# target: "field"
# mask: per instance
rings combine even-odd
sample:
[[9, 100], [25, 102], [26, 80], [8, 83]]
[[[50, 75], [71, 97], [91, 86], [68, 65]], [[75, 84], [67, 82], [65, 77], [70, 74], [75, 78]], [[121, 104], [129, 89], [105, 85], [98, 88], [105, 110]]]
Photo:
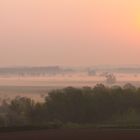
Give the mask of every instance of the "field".
[[140, 138], [140, 130], [108, 130], [110, 129], [106, 130], [100, 129], [102, 130], [90, 129], [58, 129], [54, 130], [49, 130], [37, 131], [33, 131], [15, 132], [10, 132], [0, 133], [0, 139], [3, 140], [14, 140], [18, 139], [23, 140], [56, 140], [60, 139], [69, 140], [139, 140]]
[[[4, 99], [11, 100], [17, 96], [23, 96], [31, 98], [37, 102], [44, 101], [44, 97], [48, 95], [47, 94], [50, 90], [62, 88], [68, 86], [80, 87], [85, 86], [89, 86], [93, 87], [96, 83], [100, 83], [100, 82], [104, 83], [104, 79], [97, 79], [100, 77], [91, 77], [81, 76], [74, 78], [76, 77], [71, 76], [69, 77], [46, 77], [42, 79], [42, 77], [38, 78], [28, 78], [30, 77], [22, 78], [0, 78], [0, 102]], [[16, 131], [8, 132], [0, 131], [0, 140], [14, 140], [18, 139], [23, 140], [29, 139], [30, 140], [56, 140], [60, 139], [69, 140], [106, 140], [104, 139], [111, 140], [140, 140], [140, 131], [139, 129], [135, 130], [125, 129], [99, 129], [91, 128], [81, 129], [77, 128], [69, 129], [64, 128], [62, 129], [53, 129], [43, 130], [21, 131]], [[133, 83], [134, 85], [139, 87], [139, 80], [140, 76], [136, 77], [133, 76], [130, 78], [125, 75], [121, 76], [118, 76], [118, 80], [117, 85], [122, 85], [127, 82], [129, 82]], [[131, 81], [128, 81], [128, 79], [131, 79]]]
[[[88, 86], [93, 87], [98, 83], [102, 83], [106, 86], [105, 77], [103, 76], [98, 75], [100, 74], [93, 76], [87, 76], [89, 75], [78, 73], [80, 74], [66, 75], [47, 76], [33, 77], [28, 76], [26, 77], [20, 77], [16, 76], [6, 77], [0, 77], [0, 100], [4, 99], [8, 99], [9, 100], [14, 98], [17, 96], [25, 96], [33, 99], [36, 101], [43, 101], [43, 99], [42, 97], [46, 96], [48, 92], [54, 89], [57, 89], [66, 87], [70, 86], [75, 87], [81, 87]], [[123, 86], [126, 83], [131, 83], [136, 86], [139, 87], [140, 85], [140, 75], [128, 74], [124, 74], [118, 73], [120, 74], [115, 74], [117, 81], [115, 84], [115, 85], [119, 85]], [[108, 86], [114, 86], [112, 85], [106, 85]]]
[[4, 98], [5, 99], [9, 101], [13, 99], [18, 96], [23, 97], [27, 97], [33, 99], [33, 100], [39, 102], [37, 101], [41, 102], [44, 101], [44, 96], [47, 96], [47, 93], [53, 89], [55, 89], [55, 87], [41, 86], [9, 86], [5, 85], [7, 86], [0, 86], [0, 100], [1, 102]]

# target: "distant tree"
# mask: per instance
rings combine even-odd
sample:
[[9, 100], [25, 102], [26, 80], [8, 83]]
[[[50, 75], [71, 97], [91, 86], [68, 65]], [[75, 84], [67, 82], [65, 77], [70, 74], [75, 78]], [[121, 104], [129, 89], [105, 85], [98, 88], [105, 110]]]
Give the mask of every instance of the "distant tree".
[[106, 83], [109, 84], [113, 84], [117, 82], [115, 81], [117, 81], [115, 76], [112, 74], [107, 74], [106, 77]]
[[32, 113], [34, 109], [34, 103], [35, 105], [34, 101], [28, 98], [24, 97], [16, 97], [13, 101], [12, 99], [10, 106], [9, 104], [9, 109], [10, 109], [7, 115], [9, 117], [10, 121], [13, 125], [24, 125], [29, 124], [29, 121], [30, 123], [32, 117]]
[[131, 90], [136, 90], [136, 87], [130, 83], [126, 83], [123, 87], [124, 89]]

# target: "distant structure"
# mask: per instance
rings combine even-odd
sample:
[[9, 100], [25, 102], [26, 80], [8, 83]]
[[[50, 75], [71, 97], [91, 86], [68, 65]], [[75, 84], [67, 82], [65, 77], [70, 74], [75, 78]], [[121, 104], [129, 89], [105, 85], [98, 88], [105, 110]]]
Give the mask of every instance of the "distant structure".
[[116, 79], [116, 78], [114, 74], [108, 74], [104, 77], [106, 77], [106, 83], [109, 84], [115, 84], [117, 80]]

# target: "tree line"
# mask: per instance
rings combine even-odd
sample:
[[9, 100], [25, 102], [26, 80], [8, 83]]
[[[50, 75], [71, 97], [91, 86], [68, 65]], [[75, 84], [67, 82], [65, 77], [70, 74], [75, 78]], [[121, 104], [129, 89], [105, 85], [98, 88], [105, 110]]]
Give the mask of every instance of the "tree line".
[[68, 123], [83, 124], [131, 124], [136, 125], [140, 124], [140, 88], [137, 88], [130, 84], [127, 84], [123, 87], [117, 86], [107, 87], [102, 84], [97, 84], [94, 88], [89, 87], [77, 88], [71, 87], [63, 88], [65, 89], [54, 90], [48, 93], [43, 102], [36, 102], [29, 98], [23, 97], [17, 97], [10, 102], [3, 101], [0, 106], [0, 127], [23, 126], [46, 126], [50, 125], [59, 126], [64, 125]]

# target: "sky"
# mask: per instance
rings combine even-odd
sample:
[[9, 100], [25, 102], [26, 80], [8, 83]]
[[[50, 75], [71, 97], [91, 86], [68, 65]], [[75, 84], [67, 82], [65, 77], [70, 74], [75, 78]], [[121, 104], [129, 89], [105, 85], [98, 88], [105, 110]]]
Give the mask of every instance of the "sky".
[[107, 65], [140, 65], [140, 0], [1, 0], [0, 3], [0, 66], [41, 66], [52, 65], [75, 66]]

